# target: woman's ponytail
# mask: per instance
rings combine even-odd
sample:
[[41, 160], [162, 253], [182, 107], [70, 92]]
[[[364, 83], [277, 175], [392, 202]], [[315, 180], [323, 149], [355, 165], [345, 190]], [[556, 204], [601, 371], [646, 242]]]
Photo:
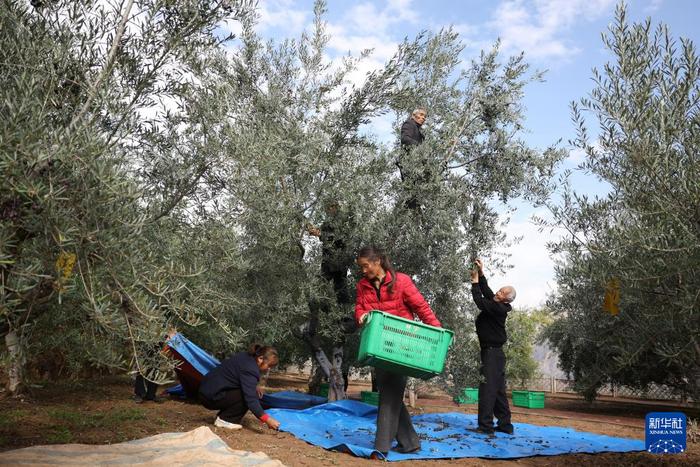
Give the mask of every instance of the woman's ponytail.
[[249, 348], [247, 353], [251, 356], [256, 357], [263, 357], [264, 362], [271, 362], [273, 359], [275, 364], [279, 361], [278, 352], [274, 347], [270, 346], [265, 346], [258, 343], [253, 343]]

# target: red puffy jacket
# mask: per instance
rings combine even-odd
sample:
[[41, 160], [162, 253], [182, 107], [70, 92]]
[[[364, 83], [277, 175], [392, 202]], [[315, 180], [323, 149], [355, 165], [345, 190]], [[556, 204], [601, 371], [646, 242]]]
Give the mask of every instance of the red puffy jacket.
[[380, 286], [379, 293], [369, 280], [363, 277], [357, 284], [357, 296], [355, 308], [355, 315], [358, 325], [364, 315], [371, 310], [378, 310], [413, 321], [415, 313], [423, 323], [441, 328], [441, 323], [436, 317], [428, 304], [408, 275], [397, 272], [393, 288], [393, 292], [389, 292], [387, 285], [392, 279], [391, 273], [386, 270], [386, 275]]

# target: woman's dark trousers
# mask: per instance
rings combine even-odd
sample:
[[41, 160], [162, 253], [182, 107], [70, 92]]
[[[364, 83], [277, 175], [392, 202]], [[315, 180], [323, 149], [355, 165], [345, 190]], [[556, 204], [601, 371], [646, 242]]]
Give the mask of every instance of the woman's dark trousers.
[[211, 400], [204, 397], [200, 394], [199, 397], [204, 407], [211, 410], [219, 410], [218, 417], [225, 421], [233, 423], [240, 424], [241, 420], [248, 410], [247, 404], [246, 404], [240, 389], [225, 391], [223, 398], [215, 400]]
[[481, 372], [485, 380], [479, 387], [478, 420], [479, 429], [490, 431], [494, 430], [493, 422], [494, 414], [498, 421], [498, 427], [504, 429], [512, 429], [511, 420], [511, 415], [506, 394], [505, 365], [505, 356], [502, 347], [485, 347], [481, 349]]
[[409, 414], [403, 400], [408, 377], [377, 368], [376, 372], [379, 389], [379, 407], [377, 419], [377, 428], [375, 442], [375, 449], [383, 453], [387, 453], [391, 447], [393, 440], [396, 439], [401, 447], [409, 451], [420, 446], [420, 440], [414, 428]]

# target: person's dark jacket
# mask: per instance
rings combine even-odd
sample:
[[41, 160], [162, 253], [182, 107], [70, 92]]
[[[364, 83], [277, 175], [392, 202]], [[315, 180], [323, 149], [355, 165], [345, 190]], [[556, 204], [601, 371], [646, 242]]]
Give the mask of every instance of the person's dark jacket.
[[322, 246], [322, 262], [321, 267], [323, 275], [332, 275], [338, 273], [346, 274], [349, 268], [353, 263], [354, 259], [352, 253], [345, 241], [345, 237], [352, 228], [350, 217], [340, 213], [326, 219], [323, 223], [320, 230], [320, 238]]
[[260, 377], [260, 372], [254, 356], [243, 352], [231, 356], [207, 374], [202, 381], [199, 390], [200, 395], [207, 399], [214, 401], [222, 399], [227, 391], [239, 389], [242, 393], [243, 397], [248, 408], [257, 418], [263, 419], [266, 415], [260, 403], [257, 393], [257, 387]]
[[507, 340], [507, 336], [505, 326], [507, 315], [512, 309], [511, 304], [497, 302], [493, 300], [495, 295], [488, 285], [485, 276], [479, 274], [479, 282], [472, 285], [472, 294], [474, 301], [481, 312], [479, 314], [476, 319], [476, 329], [479, 341], [481, 347], [501, 347]]
[[411, 117], [402, 124], [401, 131], [401, 145], [405, 147], [416, 146], [421, 144], [424, 140], [424, 136], [420, 130], [420, 125]]

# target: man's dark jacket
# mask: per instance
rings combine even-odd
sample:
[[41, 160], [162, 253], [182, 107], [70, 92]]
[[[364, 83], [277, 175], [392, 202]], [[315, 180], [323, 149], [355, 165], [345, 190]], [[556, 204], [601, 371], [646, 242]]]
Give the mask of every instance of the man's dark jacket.
[[419, 145], [424, 141], [424, 136], [420, 130], [420, 125], [417, 124], [415, 120], [411, 117], [402, 124], [401, 131], [401, 143], [403, 147], [415, 146]]
[[481, 312], [479, 314], [476, 319], [476, 329], [479, 341], [481, 347], [500, 347], [506, 342], [507, 338], [505, 327], [505, 322], [508, 314], [512, 309], [510, 304], [497, 302], [493, 300], [495, 295], [490, 288], [485, 277], [480, 274], [478, 283], [472, 284], [472, 294], [474, 301]]

